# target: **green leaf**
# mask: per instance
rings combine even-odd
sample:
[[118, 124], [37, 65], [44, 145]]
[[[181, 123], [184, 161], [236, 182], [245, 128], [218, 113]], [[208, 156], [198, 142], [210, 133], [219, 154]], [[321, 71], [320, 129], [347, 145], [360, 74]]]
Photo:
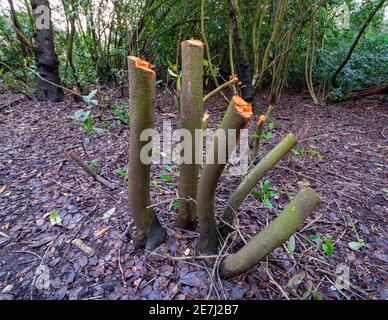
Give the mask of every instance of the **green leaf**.
[[275, 126], [273, 122], [269, 122], [268, 126], [271, 131], [273, 130]]
[[382, 189], [383, 192], [388, 193], [388, 189]]
[[351, 242], [348, 244], [351, 249], [355, 251], [357, 251], [366, 246], [365, 242], [362, 240], [357, 241], [359, 242]]
[[171, 182], [169, 183], [173, 182], [173, 178], [170, 176], [165, 174], [161, 174], [160, 177], [161, 179], [167, 182]]
[[99, 159], [95, 159], [89, 162], [89, 166], [92, 170], [97, 171], [100, 167]]
[[251, 137], [253, 139], [260, 139], [260, 135], [259, 135], [255, 133], [256, 134], [252, 134]]
[[126, 178], [128, 177], [128, 174], [125, 169], [121, 168], [119, 169], [118, 170], [117, 168], [116, 173]]
[[316, 235], [312, 235], [314, 236], [310, 236], [309, 239], [311, 241], [315, 242], [319, 242], [320, 241], [320, 237]]
[[315, 156], [316, 152], [312, 149], [310, 149], [309, 152], [310, 156]]
[[267, 196], [263, 196], [262, 201], [263, 205], [268, 209], [271, 211], [273, 210], [273, 206], [271, 202], [268, 198]]
[[274, 190], [270, 190], [269, 192], [268, 190], [268, 196], [271, 197], [275, 197], [279, 195], [279, 192]]
[[256, 198], [261, 198], [262, 197], [262, 193], [257, 191], [253, 191], [252, 190], [251, 195]]
[[322, 244], [322, 247], [326, 256], [330, 257], [334, 252], [334, 247], [333, 243], [329, 240], [326, 240], [325, 243]]
[[316, 156], [320, 159], [318, 160], [323, 161], [323, 157], [319, 152], [317, 154], [316, 152]]
[[168, 69], [169, 74], [173, 77], [175, 78], [179, 78], [177, 77], [179, 76], [170, 69]]
[[163, 168], [168, 171], [171, 172], [173, 172], [173, 169], [171, 165], [163, 165]]
[[89, 117], [88, 118], [84, 120], [83, 125], [83, 126], [85, 130], [89, 135], [93, 133], [94, 129], [93, 126], [92, 119], [93, 118]]
[[172, 208], [175, 210], [178, 210], [180, 207], [180, 202], [178, 200], [174, 200], [172, 204]]
[[296, 244], [294, 235], [292, 236], [291, 237], [288, 242], [287, 249], [290, 254], [294, 253], [296, 248]]
[[50, 222], [52, 226], [62, 226], [62, 220], [58, 213], [54, 212], [50, 212]]
[[272, 138], [273, 136], [274, 135], [270, 132], [263, 134], [260, 136], [264, 139], [268, 140]]
[[209, 64], [208, 60], [204, 59], [203, 60], [203, 65], [204, 67], [208, 67], [209, 65]]
[[183, 77], [179, 76], [177, 82], [177, 91], [180, 92], [181, 92], [181, 86], [182, 78]]
[[314, 296], [314, 300], [320, 301], [325, 299], [324, 298], [322, 295], [318, 294], [317, 294], [315, 295]]
[[266, 194], [269, 189], [270, 184], [268, 180], [265, 180], [263, 184], [263, 190]]
[[116, 207], [114, 207], [112, 208], [105, 213], [101, 218], [101, 220], [108, 220], [110, 217], [114, 215], [116, 211]]

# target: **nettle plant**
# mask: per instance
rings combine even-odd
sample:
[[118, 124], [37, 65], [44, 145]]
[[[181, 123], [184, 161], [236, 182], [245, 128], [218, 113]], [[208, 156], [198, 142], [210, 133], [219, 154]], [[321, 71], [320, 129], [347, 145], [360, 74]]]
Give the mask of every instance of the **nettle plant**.
[[[218, 254], [222, 241], [227, 242], [235, 231], [235, 222], [240, 206], [256, 187], [262, 178], [297, 145], [297, 138], [291, 134], [286, 137], [272, 150], [248, 173], [229, 199], [221, 216], [217, 218], [215, 214], [215, 197], [218, 185], [226, 166], [225, 161], [220, 161], [222, 154], [229, 160], [234, 151], [230, 146], [230, 139], [239, 139], [239, 135], [253, 115], [252, 105], [246, 102], [240, 96], [233, 96], [217, 131], [215, 131], [211, 145], [207, 149], [206, 158], [215, 160], [201, 166], [196, 161], [199, 150], [190, 153], [189, 161], [184, 161], [179, 167], [179, 199], [174, 201], [174, 208], [179, 211], [177, 224], [181, 229], [194, 230], [199, 222], [200, 239], [197, 246], [200, 252], [206, 254]], [[128, 176], [129, 208], [137, 228], [136, 238], [134, 244], [136, 248], [152, 251], [164, 242], [167, 235], [152, 207], [150, 195], [150, 180], [151, 164], [142, 162], [141, 157], [142, 150], [151, 141], [143, 141], [142, 132], [154, 129], [155, 121], [156, 76], [151, 64], [131, 55], [128, 59], [129, 81], [129, 109], [131, 120], [131, 128], [129, 144], [129, 155]], [[249, 270], [279, 246], [290, 238], [320, 202], [319, 196], [309, 187], [303, 187], [278, 217], [235, 254], [225, 257], [220, 264], [220, 272], [225, 277], [232, 277]], [[203, 56], [204, 52], [204, 44], [197, 40], [182, 41], [182, 66], [180, 84], [180, 127], [190, 134], [192, 141], [185, 141], [191, 146], [196, 146], [195, 135], [196, 130], [204, 130], [207, 126], [208, 117], [204, 115], [203, 103], [213, 94], [220, 92], [220, 87], [205, 97], [203, 96], [204, 74]], [[264, 182], [257, 195], [267, 202], [274, 196], [276, 191], [271, 189], [268, 182]], [[167, 174], [161, 173], [160, 177], [164, 182], [172, 181], [171, 170]], [[230, 83], [222, 85], [222, 87], [238, 82], [237, 77], [233, 76]], [[233, 138], [226, 133], [234, 129], [237, 133]], [[266, 119], [262, 118], [260, 125], [264, 124]], [[187, 148], [183, 148], [181, 153], [186, 153]]]

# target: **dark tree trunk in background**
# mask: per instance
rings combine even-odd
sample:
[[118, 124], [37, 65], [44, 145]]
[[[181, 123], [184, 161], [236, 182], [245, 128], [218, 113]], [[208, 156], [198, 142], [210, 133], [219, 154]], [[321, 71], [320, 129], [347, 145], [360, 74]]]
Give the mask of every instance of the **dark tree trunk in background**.
[[9, 6], [10, 6], [10, 10], [11, 18], [16, 35], [20, 43], [24, 57], [27, 58], [32, 52], [32, 45], [31, 43], [24, 33], [17, 16], [16, 13], [13, 2], [12, 0], [8, 0]]
[[363, 24], [359, 32], [354, 40], [352, 45], [349, 50], [344, 60], [339, 67], [338, 67], [331, 80], [333, 87], [338, 88], [337, 79], [338, 76], [343, 69], [351, 58], [352, 54], [356, 47], [361, 37], [378, 11], [382, 8], [386, 0], [380, 0], [374, 8], [370, 14], [368, 18]]
[[38, 87], [35, 94], [38, 100], [43, 101], [59, 102], [64, 100], [64, 96], [63, 90], [59, 87], [60, 83], [59, 73], [58, 69], [59, 63], [58, 57], [55, 51], [54, 46], [53, 30], [51, 20], [51, 12], [48, 0], [30, 0], [31, 6], [34, 14], [35, 32], [35, 36], [34, 51], [36, 64], [38, 72], [42, 79], [39, 80]]
[[243, 36], [243, 31], [239, 9], [238, 4], [238, 0], [227, 0], [230, 19], [232, 27], [233, 44], [234, 44], [233, 48], [235, 53], [235, 57], [236, 69], [239, 80], [243, 83], [242, 92], [242, 97], [246, 102], [254, 104], [254, 97], [253, 76], [252, 69], [250, 64], [248, 52], [246, 46], [245, 40]]

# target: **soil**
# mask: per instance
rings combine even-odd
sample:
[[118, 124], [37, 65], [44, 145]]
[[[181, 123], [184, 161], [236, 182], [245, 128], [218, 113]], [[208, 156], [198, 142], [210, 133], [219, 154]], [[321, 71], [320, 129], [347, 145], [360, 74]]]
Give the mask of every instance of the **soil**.
[[[272, 188], [278, 190], [280, 195], [271, 199], [273, 210], [268, 210], [259, 199], [250, 196], [241, 207], [238, 223], [238, 231], [223, 253], [233, 253], [276, 216], [303, 183], [307, 183], [319, 193], [323, 201], [289, 243], [284, 244], [248, 273], [227, 281], [218, 276], [219, 257], [208, 258], [198, 257], [195, 248], [199, 233], [179, 230], [176, 226], [177, 212], [174, 201], [177, 197], [177, 167], [152, 166], [152, 201], [158, 216], [168, 233], [168, 240], [152, 254], [134, 250], [133, 243], [135, 228], [128, 209], [126, 180], [116, 169], [126, 168], [129, 129], [115, 118], [111, 108], [104, 111], [102, 121], [95, 119], [95, 126], [107, 128], [105, 132], [87, 135], [79, 122], [71, 118], [77, 110], [87, 109], [86, 104], [67, 98], [65, 103], [43, 103], [32, 101], [3, 89], [0, 98], [0, 288], [0, 299], [167, 299], [388, 299], [387, 271], [388, 253], [387, 227], [388, 199], [387, 167], [388, 115], [387, 100], [381, 97], [372, 97], [341, 105], [315, 106], [304, 96], [287, 94], [282, 98], [273, 115], [274, 128], [271, 139], [263, 141], [262, 154], [274, 147], [287, 133], [292, 132], [299, 137], [298, 150], [306, 150], [304, 155], [291, 154], [266, 176]], [[99, 173], [117, 187], [112, 191], [91, 178], [65, 154], [70, 148], [87, 162], [99, 158]], [[157, 122], [160, 129], [164, 120], [171, 120], [175, 128], [178, 122], [178, 114], [169, 95], [159, 92], [157, 98]], [[216, 209], [218, 215], [241, 178], [224, 175], [218, 189]], [[219, 95], [205, 105], [211, 116], [211, 128], [216, 128], [228, 104]], [[52, 225], [48, 212], [58, 213], [62, 226]], [[126, 105], [126, 98], [114, 95], [112, 105]], [[362, 239], [366, 245], [355, 251], [348, 244]], [[349, 282], [339, 286], [342, 274], [345, 278], [348, 270]], [[268, 98], [264, 93], [258, 98], [260, 107]], [[172, 176], [173, 182], [162, 181], [161, 174]], [[73, 245], [75, 239], [88, 247]], [[252, 131], [258, 116], [250, 122]], [[100, 112], [95, 106], [92, 113], [96, 115]], [[332, 255], [328, 248], [334, 244]]]

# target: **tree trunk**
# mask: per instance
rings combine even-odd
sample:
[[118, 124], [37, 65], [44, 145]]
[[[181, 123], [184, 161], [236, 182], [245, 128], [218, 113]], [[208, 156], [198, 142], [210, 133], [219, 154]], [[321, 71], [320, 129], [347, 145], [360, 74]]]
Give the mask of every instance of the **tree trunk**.
[[227, 257], [223, 260], [220, 267], [220, 271], [223, 276], [229, 278], [239, 275], [249, 270], [284, 242], [290, 238], [303, 223], [310, 213], [317, 207], [321, 200], [317, 193], [310, 188], [306, 187], [301, 190], [277, 218], [265, 228], [246, 245], [239, 251], [235, 254]]
[[35, 31], [35, 37], [34, 50], [36, 65], [39, 75], [44, 79], [40, 79], [35, 94], [38, 100], [43, 101], [59, 102], [64, 100], [64, 94], [62, 88], [60, 87], [59, 66], [59, 60], [54, 48], [54, 44], [53, 29], [51, 21], [51, 12], [48, 0], [30, 0], [32, 9], [34, 13]]
[[[181, 108], [181, 129], [190, 131], [191, 137], [190, 141], [185, 139], [184, 153], [191, 152], [191, 163], [183, 163], [180, 167], [180, 186], [179, 191], [180, 199], [179, 220], [178, 224], [183, 229], [191, 230], [195, 228], [196, 212], [196, 202], [199, 167], [197, 155], [202, 154], [202, 150], [198, 150], [195, 139], [196, 135], [196, 130], [201, 129], [202, 125], [203, 109], [203, 63], [204, 45], [201, 41], [195, 40], [182, 41], [182, 77]], [[188, 157], [184, 156], [185, 160]]]
[[23, 56], [27, 59], [31, 52], [32, 54], [32, 45], [30, 41], [26, 36], [21, 26], [16, 14], [12, 0], [8, 0], [8, 1], [10, 8], [11, 18], [16, 35], [20, 43], [23, 52]]
[[128, 57], [128, 63], [129, 85], [129, 101], [131, 121], [129, 148], [128, 182], [129, 208], [133, 216], [134, 221], [137, 228], [137, 233], [135, 243], [136, 248], [145, 248], [151, 252], [156, 248], [165, 240], [167, 235], [165, 230], [161, 226], [151, 207], [150, 194], [150, 172], [151, 168], [150, 164], [146, 164], [141, 159], [141, 151], [148, 143], [148, 141], [141, 141], [141, 135], [145, 130], [154, 128], [156, 89], [156, 74], [151, 68], [150, 64], [135, 57]]
[[236, 69], [238, 77], [242, 83], [242, 98], [248, 103], [254, 104], [255, 96], [253, 84], [253, 75], [248, 53], [246, 46], [246, 42], [244, 38], [240, 10], [239, 12], [238, 0], [228, 0], [228, 9], [232, 27], [232, 33], [234, 48], [234, 57], [236, 62]]
[[346, 65], [350, 59], [352, 54], [358, 43], [361, 37], [368, 26], [378, 11], [379, 11], [386, 1], [387, 0], [380, 0], [370, 14], [368, 18], [364, 23], [361, 28], [347, 54], [344, 60], [338, 68], [334, 74], [331, 81], [334, 88], [338, 87], [336, 80], [339, 74]]

